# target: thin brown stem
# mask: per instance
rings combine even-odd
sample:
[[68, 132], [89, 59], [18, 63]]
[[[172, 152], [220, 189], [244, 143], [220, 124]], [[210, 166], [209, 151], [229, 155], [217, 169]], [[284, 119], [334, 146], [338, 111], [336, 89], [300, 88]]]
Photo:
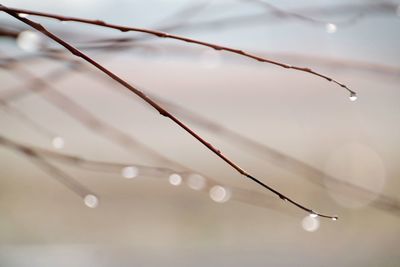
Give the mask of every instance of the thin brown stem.
[[[262, 182], [239, 166], [211, 144], [178, 119], [141, 91], [124, 80], [91, 58], [87, 55], [49, 31], [40, 24], [26, 18], [19, 16], [19, 13], [27, 13], [21, 11], [9, 9], [1, 5], [1, 9], [8, 14], [30, 26], [48, 37], [64, 47], [76, 56], [81, 58], [91, 64], [121, 85], [142, 99], [156, 110], [162, 115], [170, 119], [192, 136], [225, 162], [242, 175], [250, 179], [254, 182], [274, 193], [280, 198], [285, 201], [287, 201], [301, 209], [309, 213], [318, 215], [319, 216], [336, 220], [337, 216], [324, 215], [316, 212], [296, 202], [273, 188]], [[102, 22], [95, 22], [86, 20], [82, 20], [97, 25], [102, 26], [109, 25]], [[205, 45], [217, 49], [222, 48], [211, 44], [200, 42]], [[161, 33], [144, 30], [142, 31], [158, 35]], [[239, 50], [232, 50], [240, 54], [243, 53], [248, 56], [249, 55]], [[167, 34], [162, 34], [161, 37], [167, 37]], [[187, 38], [177, 37], [183, 40]], [[193, 42], [192, 38], [187, 40]], [[342, 87], [347, 88], [344, 84]], [[130, 28], [124, 28], [128, 30]], [[329, 80], [333, 80], [330, 77]]]
[[[291, 69], [311, 74], [322, 78], [328, 81], [336, 84], [348, 91], [351, 95], [355, 95], [356, 93], [345, 85], [337, 80], [313, 70], [311, 68], [295, 66], [283, 63], [255, 55], [242, 50], [206, 42], [182, 36], [175, 35], [159, 31], [147, 29], [112, 24], [99, 20], [94, 20], [72, 17], [70, 17], [47, 13], [28, 10], [14, 8], [10, 8], [0, 5], [0, 10], [1, 10], [28, 24], [28, 21], [33, 24], [31, 26], [44, 33], [45, 32], [49, 33], [42, 25], [33, 22], [25, 18], [21, 18], [19, 15], [20, 13], [43, 17], [55, 19], [62, 21], [70, 21], [87, 24], [118, 30], [122, 32], [139, 32], [153, 35], [158, 37], [174, 39], [176, 40], [208, 47], [216, 50], [225, 51], [266, 63], [276, 65], [286, 69]], [[58, 43], [65, 42], [53, 34], [50, 33]], [[72, 53], [79, 51], [75, 48], [71, 49], [62, 44], [65, 47]]]

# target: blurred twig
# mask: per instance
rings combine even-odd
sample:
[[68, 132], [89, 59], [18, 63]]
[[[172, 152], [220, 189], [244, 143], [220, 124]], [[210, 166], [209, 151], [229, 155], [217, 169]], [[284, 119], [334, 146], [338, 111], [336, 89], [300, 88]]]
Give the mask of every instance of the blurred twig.
[[90, 190], [89, 190], [83, 185], [65, 172], [60, 169], [49, 162], [43, 157], [33, 149], [29, 148], [31, 147], [24, 146], [10, 140], [0, 136], [0, 144], [18, 152], [21, 153], [30, 159], [34, 164], [47, 173], [53, 178], [62, 184], [73, 192], [79, 196], [83, 198], [89, 194], [92, 194]]
[[[48, 150], [21, 144], [0, 135], [0, 145], [19, 152], [27, 156], [44, 171], [77, 194], [82, 197], [92, 193], [73, 178], [61, 170], [50, 163], [47, 159], [54, 160], [68, 164], [75, 167], [98, 172], [102, 172], [119, 173], [125, 166], [133, 166], [138, 169], [139, 176], [147, 176], [165, 178], [172, 174], [177, 174], [182, 175], [182, 180], [192, 173], [182, 172], [173, 169], [162, 167], [145, 166], [134, 163], [125, 164], [123, 163], [98, 161], [90, 160], [79, 157], [64, 154]], [[225, 189], [232, 193], [230, 199], [254, 206], [271, 209], [278, 210], [277, 202], [272, 198], [260, 193], [256, 191], [244, 189], [228, 185]], [[222, 185], [208, 177], [206, 185], [201, 192], [208, 193], [210, 189], [217, 185]]]

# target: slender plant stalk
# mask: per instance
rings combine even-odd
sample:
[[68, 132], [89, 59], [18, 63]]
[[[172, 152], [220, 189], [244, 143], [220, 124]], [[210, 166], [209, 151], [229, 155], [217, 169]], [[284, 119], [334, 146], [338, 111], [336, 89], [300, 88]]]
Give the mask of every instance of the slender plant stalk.
[[[0, 9], [15, 18], [21, 21], [47, 36], [64, 47], [76, 56], [81, 58], [89, 63], [126, 88], [138, 96], [150, 105], [162, 115], [170, 119], [179, 126], [196, 139], [225, 162], [242, 175], [248, 178], [268, 190], [274, 193], [283, 200], [289, 202], [308, 213], [317, 215], [321, 217], [337, 220], [337, 216], [332, 216], [318, 213], [309, 208], [306, 207], [293, 200], [271, 187], [261, 181], [243, 169], [220, 151], [200, 136], [190, 128], [142, 92], [88, 56], [57, 36], [50, 32], [40, 24], [24, 17], [20, 17], [18, 13], [23, 13], [35, 15], [34, 12], [24, 12], [23, 10], [11, 9], [1, 6]], [[314, 72], [308, 68], [306, 69], [290, 66], [261, 58], [246, 53], [242, 51], [197, 41], [190, 39], [153, 31], [118, 26], [107, 24], [101, 21], [95, 21], [78, 19], [47, 15], [46, 17], [51, 17], [62, 20], [72, 20], [80, 22], [92, 24], [105, 27], [114, 28], [124, 31], [134, 30], [149, 33], [163, 37], [168, 37], [184, 41], [192, 43], [196, 43], [211, 47], [218, 50], [224, 50], [229, 51], [256, 59], [261, 61], [268, 62], [287, 68], [293, 68], [312, 73], [334, 82], [354, 93], [344, 85], [330, 78]], [[44, 16], [45, 14], [35, 12], [38, 14]]]
[[[31, 158], [33, 155], [48, 163], [47, 159], [53, 160], [71, 165], [71, 166], [91, 171], [116, 173], [126, 166], [133, 166], [139, 168], [139, 175], [145, 176], [151, 172], [151, 177], [158, 176], [164, 178], [172, 173], [184, 175], [186, 174], [169, 168], [161, 167], [146, 166], [132, 163], [127, 164], [115, 162], [109, 162], [89, 160], [81, 157], [73, 156], [53, 151], [22, 144], [0, 135], [0, 145], [27, 155]], [[276, 205], [276, 200], [271, 197], [267, 197], [263, 194], [257, 191], [245, 189], [233, 186], [229, 186], [225, 188], [230, 191], [232, 194], [230, 199], [254, 206], [280, 211], [279, 205]], [[207, 186], [201, 191], [208, 193], [209, 189], [216, 185], [222, 186], [220, 183], [210, 178], [207, 178]], [[77, 193], [82, 197], [90, 193], [90, 192], [82, 186], [80, 186], [78, 191], [74, 185], [74, 192]], [[73, 178], [67, 175], [63, 175], [64, 180], [72, 180], [68, 182], [68, 184], [74, 184]], [[53, 177], [56, 173], [52, 169], [42, 169]], [[60, 170], [56, 172], [59, 175]]]
[[30, 147], [21, 145], [6, 138], [0, 135], [0, 144], [10, 149], [17, 151], [22, 154], [29, 158], [33, 163], [60, 183], [82, 198], [89, 194], [92, 194], [92, 192], [79, 182], [65, 172], [49, 162], [36, 151]]
[[[317, 27], [323, 26], [329, 23], [333, 23], [342, 27], [347, 27], [352, 26], [359, 22], [363, 19], [381, 15], [391, 16], [395, 16], [398, 4], [389, 1], [362, 3], [358, 4], [349, 2], [342, 4], [338, 4], [334, 6], [329, 5], [316, 7], [304, 7], [291, 10], [285, 10], [264, 2], [264, 6], [265, 12], [258, 14], [232, 16], [213, 20], [192, 23], [185, 28], [207, 29], [215, 27], [222, 28], [242, 27], [246, 25], [257, 23], [269, 24], [276, 22], [286, 22], [290, 19], [316, 26]], [[347, 19], [335, 21], [326, 21], [314, 18], [311, 16], [320, 17], [321, 15], [329, 16], [348, 15]], [[247, 2], [257, 2], [251, 0]]]
[[[327, 21], [310, 17], [302, 14], [304, 13], [295, 12], [282, 9], [274, 5], [261, 0], [243, 0], [241, 1], [256, 4], [261, 7], [268, 11], [273, 15], [279, 17], [289, 19], [293, 19], [311, 24], [320, 25], [325, 25], [333, 22], [331, 21]], [[343, 26], [346, 25], [352, 25], [365, 15], [362, 13], [358, 13], [343, 21], [339, 22], [335, 22], [335, 24], [339, 24]]]
[[[290, 65], [269, 59], [252, 54], [239, 49], [219, 45], [181, 36], [170, 34], [164, 32], [153, 30], [112, 24], [99, 20], [94, 20], [72, 17], [68, 17], [59, 15], [22, 9], [10, 8], [0, 5], [0, 10], [1, 10], [28, 24], [28, 20], [33, 25], [30, 25], [40, 31], [49, 33], [43, 26], [26, 18], [21, 18], [19, 15], [20, 13], [43, 17], [55, 19], [62, 21], [71, 21], [103, 27], [118, 30], [122, 32], [139, 32], [149, 34], [163, 38], [167, 38], [208, 47], [216, 50], [225, 51], [236, 54], [262, 62], [279, 66], [287, 69], [291, 69], [308, 73], [322, 78], [328, 81], [336, 84], [348, 91], [352, 96], [357, 93], [350, 89], [346, 85], [330, 77], [315, 71], [307, 67], [302, 67]], [[57, 43], [66, 42], [58, 37], [51, 33], [50, 34], [58, 40]], [[68, 49], [72, 54], [79, 50], [70, 46], [73, 49]]]

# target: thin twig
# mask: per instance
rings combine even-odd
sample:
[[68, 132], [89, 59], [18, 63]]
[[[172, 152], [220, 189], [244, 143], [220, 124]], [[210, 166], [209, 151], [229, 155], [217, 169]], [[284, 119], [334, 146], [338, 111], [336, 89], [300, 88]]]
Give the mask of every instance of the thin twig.
[[[243, 2], [247, 2], [256, 4], [264, 8], [272, 14], [278, 17], [286, 18], [290, 18], [305, 22], [307, 23], [319, 25], [325, 25], [329, 23], [332, 23], [332, 21], [327, 21], [310, 17], [297, 12], [290, 11], [283, 9], [271, 4], [261, 0], [242, 0]], [[364, 16], [364, 14], [362, 13], [358, 13], [344, 21], [339, 22], [335, 22], [335, 25], [349, 25], [353, 24], [358, 20]]]
[[[341, 71], [346, 70], [364, 71], [379, 75], [383, 75], [398, 78], [400, 77], [400, 67], [392, 65], [372, 62], [344, 59], [337, 58], [337, 59], [319, 56], [307, 55], [308, 54], [285, 53], [275, 53], [269, 53], [270, 57], [282, 58], [296, 62], [305, 62], [316, 65], [321, 66], [325, 65], [332, 68], [336, 68]], [[140, 48], [147, 49], [152, 52], [145, 55], [157, 56], [157, 48], [149, 44], [145, 44], [141, 43], [142, 39], [135, 39], [130, 39], [122, 42], [115, 39], [109, 39], [110, 43], [87, 45], [80, 45], [78, 49], [89, 50], [97, 50], [105, 52], [109, 52], [112, 51], [116, 53], [125, 51], [129, 49], [136, 49]], [[199, 53], [199, 51], [190, 47], [184, 47], [180, 45], [174, 45], [170, 44], [165, 47], [169, 54], [188, 55]], [[48, 52], [56, 53], [61, 51], [58, 49], [53, 49]], [[259, 51], [258, 55], [263, 55], [263, 53]]]
[[[311, 214], [315, 214], [319, 216], [336, 220], [337, 216], [324, 215], [316, 212], [302, 205], [286, 196], [273, 188], [262, 182], [252, 175], [240, 167], [234, 162], [223, 154], [216, 148], [205, 140], [190, 128], [142, 92], [85, 54], [47, 30], [47, 29], [40, 24], [26, 18], [20, 17], [18, 13], [28, 13], [22, 11], [14, 10], [1, 6], [0, 9], [17, 19], [32, 27], [66, 48], [68, 50], [74, 55], [83, 59], [138, 96], [150, 105], [163, 116], [167, 117], [191, 135], [211, 151], [242, 175], [248, 178], [268, 190], [274, 193], [283, 200], [291, 203], [301, 209]], [[175, 38], [205, 45], [219, 50], [225, 48], [225, 50], [251, 57], [258, 58], [247, 54], [242, 51], [213, 45], [211, 44], [195, 41], [191, 39], [180, 37]], [[83, 20], [82, 22], [86, 21], [86, 23], [113, 28], [113, 25], [105, 24], [104, 22], [98, 21]], [[164, 33], [154, 32], [146, 30], [142, 30], [142, 32], [146, 32], [164, 37], [169, 37], [172, 36]], [[131, 29], [114, 26], [117, 29], [126, 31]], [[337, 83], [351, 92], [353, 92], [343, 84], [336, 82]], [[300, 69], [299, 70], [313, 73], [310, 69]], [[292, 67], [281, 63], [277, 63], [277, 65]], [[62, 16], [58, 16], [58, 19], [66, 20]], [[320, 76], [332, 81], [332, 79], [325, 76]], [[269, 62], [261, 58], [260, 60]], [[77, 19], [78, 22], [81, 19]]]
[[[42, 161], [44, 160], [48, 163], [47, 159], [53, 160], [65, 163], [75, 167], [98, 172], [108, 172], [115, 173], [121, 171], [122, 168], [129, 166], [133, 166], [139, 169], [139, 175], [144, 176], [151, 174], [151, 177], [158, 176], [164, 178], [172, 174], [182, 175], [182, 179], [186, 177], [186, 172], [182, 172], [168, 168], [162, 167], [145, 166], [133, 163], [128, 164], [113, 162], [109, 162], [90, 160], [53, 151], [31, 146], [25, 145], [0, 135], [0, 145], [1, 145], [19, 152], [26, 154], [31, 158], [33, 154], [36, 157], [40, 156]], [[274, 199], [266, 196], [257, 191], [239, 188], [234, 186], [227, 186], [223, 185], [231, 194], [230, 199], [254, 206], [271, 209], [278, 210], [278, 205], [276, 205]], [[212, 187], [217, 185], [221, 186], [221, 183], [207, 177], [207, 184], [202, 192], [207, 193]], [[90, 193], [82, 187], [77, 192], [85, 192], [78, 195], [83, 196]], [[49, 172], [48, 167], [44, 170], [54, 177], [54, 172]], [[57, 170], [57, 175], [60, 173]], [[67, 179], [72, 178], [68, 176]]]
[[10, 30], [4, 28], [0, 28], [0, 36], [3, 37], [13, 38], [13, 39], [17, 38], [20, 31], [16, 31]]
[[26, 156], [36, 165], [41, 169], [73, 192], [79, 196], [83, 198], [88, 195], [92, 194], [90, 190], [86, 188], [86, 187], [62, 170], [50, 163], [43, 157], [33, 149], [19, 144], [10, 140], [0, 136], [0, 143], [8, 148], [19, 152]]
[[[113, 24], [112, 24], [99, 20], [93, 20], [80, 18], [61, 16], [61, 15], [39, 12], [28, 10], [14, 8], [10, 8], [0, 5], [0, 10], [1, 10], [11, 15], [27, 24], [32, 23], [32, 26], [43, 33], [46, 32], [52, 35], [58, 43], [66, 42], [44, 29], [42, 25], [33, 22], [25, 18], [20, 18], [19, 13], [55, 19], [62, 21], [71, 21], [103, 27], [118, 30], [122, 32], [127, 32], [131, 31], [136, 32], [141, 32], [163, 38], [167, 38], [208, 47], [216, 50], [225, 51], [236, 54], [262, 62], [279, 66], [287, 69], [291, 69], [308, 73], [322, 78], [328, 81], [336, 84], [348, 91], [352, 96], [357, 93], [350, 89], [346, 85], [330, 77], [315, 71], [307, 67], [302, 67], [290, 65], [276, 61], [275, 61], [246, 52], [242, 50], [206, 42], [186, 37], [166, 33], [159, 31]], [[66, 48], [71, 52], [74, 53], [79, 50], [75, 48], [71, 49]], [[65, 47], [65, 44], [61, 44]]]
[[[398, 4], [388, 1], [383, 1], [366, 3], [364, 2], [356, 3], [350, 2], [350, 1], [332, 6], [331, 5], [319, 6], [303, 7], [289, 10], [280, 8], [264, 1], [256, 0], [240, 0], [243, 2], [262, 4], [266, 12], [261, 14], [251, 15], [234, 16], [218, 20], [199, 22], [190, 26], [200, 28], [215, 26], [223, 26], [227, 27], [232, 26], [239, 26], [248, 23], [262, 22], [272, 21], [276, 19], [283, 21], [287, 21], [289, 19], [293, 19], [318, 26], [327, 24], [332, 22], [337, 25], [344, 26], [351, 26], [363, 18], [371, 17], [371, 15], [378, 15], [382, 14], [387, 15], [396, 16], [396, 12]], [[329, 16], [348, 15], [346, 14], [353, 15], [344, 21], [325, 21], [310, 17], [314, 15], [319, 16]]]

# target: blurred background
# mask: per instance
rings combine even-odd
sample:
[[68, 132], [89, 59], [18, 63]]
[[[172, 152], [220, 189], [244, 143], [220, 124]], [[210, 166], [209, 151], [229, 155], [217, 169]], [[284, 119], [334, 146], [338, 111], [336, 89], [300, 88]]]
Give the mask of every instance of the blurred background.
[[264, 182], [313, 210], [340, 217], [337, 221], [311, 216], [243, 177], [181, 129], [152, 109], [140, 99], [82, 60], [73, 56], [60, 46], [4, 12], [0, 13], [0, 78], [0, 266], [316, 266], [399, 266], [400, 224], [400, 151], [400, 91], [400, 1], [280, 1], [244, 0], [240, 1], [174, 0], [130, 1], [123, 0], [5, 1], [5, 6], [100, 20], [115, 24], [154, 29], [246, 51], [283, 63], [308, 67], [344, 83], [357, 93], [357, 99], [351, 98], [347, 91], [333, 83], [307, 73], [282, 68], [223, 51], [140, 33], [128, 32], [19, 14], [40, 23], [155, 99], [230, 158]]

